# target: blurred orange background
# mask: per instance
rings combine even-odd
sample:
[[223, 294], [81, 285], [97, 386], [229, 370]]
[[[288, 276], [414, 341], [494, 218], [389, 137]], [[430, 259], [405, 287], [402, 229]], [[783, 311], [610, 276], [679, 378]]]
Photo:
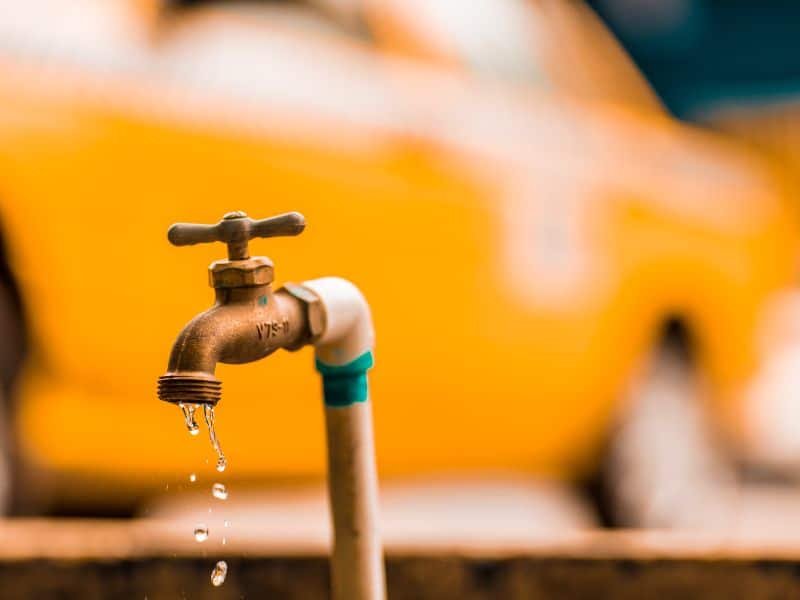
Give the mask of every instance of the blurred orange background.
[[[672, 119], [596, 15], [580, 2], [502, 2], [465, 25], [415, 2], [323, 2], [319, 6], [210, 4], [188, 7], [120, 0], [49, 1], [0, 20], [0, 210], [11, 262], [26, 307], [33, 347], [20, 387], [19, 440], [27, 462], [51, 474], [61, 495], [109, 498], [153, 491], [211, 449], [187, 438], [177, 409], [155, 400], [155, 387], [174, 337], [188, 319], [212, 303], [204, 266], [223, 255], [221, 247], [173, 248], [165, 241], [172, 221], [215, 222], [228, 210], [243, 210], [255, 218], [298, 209], [310, 224], [301, 238], [253, 243], [253, 251], [274, 259], [278, 283], [328, 275], [344, 276], [361, 286], [372, 306], [379, 341], [371, 379], [381, 475], [508, 469], [571, 481], [593, 468], [630, 381], [639, 373], [667, 321], [679, 319], [691, 330], [718, 421], [731, 440], [746, 436], [742, 395], [764, 359], [759, 333], [774, 301], [795, 286], [797, 265], [797, 219], [792, 174], [778, 161], [722, 133], [710, 132]], [[318, 383], [308, 350], [249, 365], [218, 368], [225, 387], [217, 424], [235, 478], [322, 477], [324, 442]], [[484, 23], [507, 43], [483, 56], [468, 32]]]

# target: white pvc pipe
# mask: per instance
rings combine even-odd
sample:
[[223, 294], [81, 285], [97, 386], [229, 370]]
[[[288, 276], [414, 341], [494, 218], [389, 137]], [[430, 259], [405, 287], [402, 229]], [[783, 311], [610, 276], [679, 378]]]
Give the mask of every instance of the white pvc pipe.
[[334, 277], [326, 277], [303, 282], [302, 286], [312, 291], [320, 299], [325, 317], [325, 330], [315, 344], [317, 358], [326, 364], [334, 366], [347, 364], [374, 348], [374, 332], [369, 305], [360, 290], [352, 283], [342, 278]]
[[372, 363], [371, 353], [374, 343], [374, 334], [369, 306], [358, 288], [344, 279], [330, 277], [308, 281], [301, 284], [319, 297], [324, 315], [325, 329], [315, 345], [318, 368], [324, 376], [336, 379], [340, 372], [348, 379], [344, 388], [329, 390], [326, 380], [326, 405], [325, 410], [328, 452], [328, 485], [334, 532], [333, 551], [331, 560], [332, 596], [334, 600], [382, 600], [386, 597], [383, 559], [378, 520], [378, 490], [373, 437], [371, 408], [366, 389], [366, 370]]

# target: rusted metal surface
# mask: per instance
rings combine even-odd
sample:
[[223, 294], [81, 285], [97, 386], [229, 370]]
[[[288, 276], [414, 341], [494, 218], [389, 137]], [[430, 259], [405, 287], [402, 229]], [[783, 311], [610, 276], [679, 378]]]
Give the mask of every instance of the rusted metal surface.
[[182, 402], [216, 404], [221, 398], [221, 383], [214, 375], [216, 363], [241, 364], [261, 359], [280, 348], [295, 350], [312, 341], [308, 313], [313, 302], [298, 296], [283, 288], [272, 292], [273, 264], [267, 257], [249, 257], [248, 242], [251, 238], [296, 235], [303, 231], [306, 222], [300, 213], [288, 213], [256, 222], [242, 212], [228, 213], [217, 225], [203, 225], [180, 223], [173, 225], [168, 232], [169, 241], [177, 246], [218, 241], [228, 245], [228, 259], [216, 261], [209, 267], [210, 284], [215, 290], [216, 300], [214, 306], [192, 319], [178, 336], [172, 348], [167, 373], [158, 380], [158, 396], [163, 400], [175, 403]]
[[[462, 546], [449, 548], [388, 547], [387, 563], [388, 596], [394, 600], [459, 599], [463, 600], [569, 598], [649, 598], [746, 599], [787, 598], [800, 596], [800, 544], [787, 538], [754, 540], [732, 536], [623, 532], [592, 532], [540, 540], [515, 547]], [[244, 543], [231, 539], [225, 549], [195, 543], [190, 532], [167, 521], [68, 521], [20, 520], [0, 522], [0, 587], [3, 598], [192, 598], [262, 598], [303, 599], [328, 597], [329, 576], [326, 550], [278, 537]], [[228, 577], [221, 588], [212, 588], [209, 578], [214, 563], [222, 558], [229, 564]]]

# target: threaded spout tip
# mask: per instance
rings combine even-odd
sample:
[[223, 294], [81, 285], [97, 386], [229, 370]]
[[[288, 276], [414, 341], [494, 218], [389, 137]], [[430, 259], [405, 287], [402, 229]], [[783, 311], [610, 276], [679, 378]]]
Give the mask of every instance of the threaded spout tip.
[[183, 403], [206, 404], [215, 405], [221, 398], [221, 381], [212, 376], [192, 375], [184, 374], [168, 373], [158, 378], [158, 396], [161, 400], [173, 403]]

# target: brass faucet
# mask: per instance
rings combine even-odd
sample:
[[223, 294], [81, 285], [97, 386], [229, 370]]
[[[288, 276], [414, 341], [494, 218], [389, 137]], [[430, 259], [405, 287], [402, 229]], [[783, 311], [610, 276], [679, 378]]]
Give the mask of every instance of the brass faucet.
[[208, 275], [216, 297], [214, 306], [192, 319], [177, 337], [170, 354], [167, 373], [158, 379], [158, 396], [162, 400], [180, 405], [186, 415], [186, 408], [202, 404], [212, 441], [224, 466], [224, 460], [213, 432], [213, 407], [221, 399], [221, 383], [215, 376], [216, 363], [237, 364], [260, 360], [280, 348], [294, 351], [308, 344], [315, 345], [317, 370], [322, 375], [328, 452], [328, 484], [334, 535], [332, 555], [331, 583], [333, 600], [382, 600], [386, 594], [381, 544], [378, 532], [377, 483], [367, 372], [373, 362], [374, 335], [369, 307], [363, 295], [351, 282], [335, 277], [325, 277], [272, 290], [273, 264], [267, 257], [249, 257], [248, 241], [256, 237], [294, 236], [304, 231], [304, 217], [295, 212], [255, 221], [242, 212], [232, 212], [215, 225], [175, 224], [168, 231], [169, 242], [178, 246], [219, 241], [227, 244], [229, 258], [211, 263]]
[[175, 224], [168, 231], [168, 241], [177, 246], [219, 241], [227, 244], [229, 258], [213, 262], [209, 268], [209, 282], [215, 291], [216, 300], [213, 306], [190, 321], [176, 339], [170, 356], [167, 373], [158, 379], [158, 395], [160, 399], [175, 403], [216, 404], [221, 399], [221, 383], [214, 375], [216, 363], [239, 364], [260, 360], [280, 348], [296, 350], [313, 341], [314, 327], [309, 321], [309, 306], [316, 298], [293, 286], [294, 294], [284, 287], [276, 291], [272, 290], [274, 271], [272, 261], [265, 257], [249, 257], [248, 241], [255, 237], [296, 236], [305, 229], [305, 220], [301, 214], [293, 212], [266, 219], [255, 221], [242, 212], [231, 212], [215, 225]]

